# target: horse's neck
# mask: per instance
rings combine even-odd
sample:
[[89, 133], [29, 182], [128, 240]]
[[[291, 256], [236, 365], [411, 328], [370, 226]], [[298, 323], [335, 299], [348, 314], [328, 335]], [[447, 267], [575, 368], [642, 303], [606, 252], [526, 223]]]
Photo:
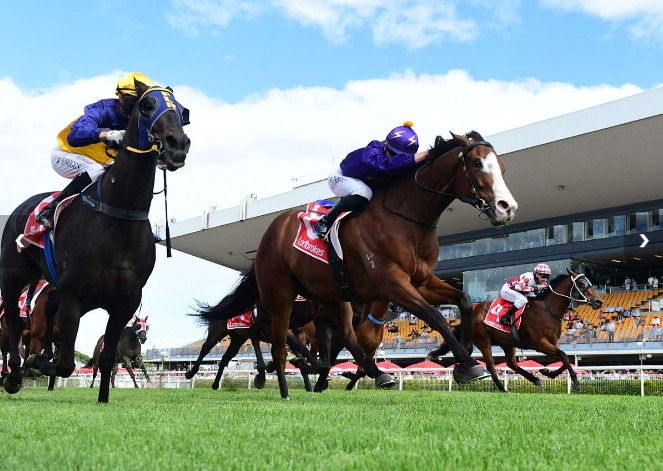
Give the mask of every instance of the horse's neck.
[[[387, 210], [426, 225], [436, 225], [441, 214], [454, 200], [453, 187], [457, 174], [458, 160], [453, 157], [458, 152], [457, 147], [437, 158], [417, 175], [418, 167], [411, 172], [398, 178], [387, 187], [381, 191], [383, 204]], [[422, 186], [444, 193], [450, 193], [450, 195], [442, 195], [426, 190]]]
[[104, 177], [101, 187], [102, 198], [105, 204], [129, 211], [149, 211], [152, 199], [155, 178], [156, 158], [148, 154], [134, 154], [124, 149], [120, 149], [114, 163]]
[[561, 318], [571, 302], [569, 298], [572, 287], [571, 277], [568, 277], [559, 284], [554, 290], [555, 292], [561, 295], [556, 295], [555, 293], [551, 292], [547, 295], [545, 300], [546, 304], [550, 310]]

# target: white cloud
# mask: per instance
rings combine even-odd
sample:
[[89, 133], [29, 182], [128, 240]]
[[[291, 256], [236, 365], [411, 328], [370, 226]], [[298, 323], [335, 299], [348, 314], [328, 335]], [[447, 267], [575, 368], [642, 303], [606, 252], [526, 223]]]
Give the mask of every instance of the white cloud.
[[[444, 41], [470, 41], [479, 33], [480, 27], [474, 19], [458, 14], [455, 0], [267, 0], [260, 2], [252, 1], [206, 0], [201, 2], [190, 0], [172, 0], [172, 10], [167, 15], [167, 19], [173, 26], [190, 34], [197, 34], [199, 28], [213, 26], [224, 27], [235, 18], [248, 18], [266, 14], [281, 15], [305, 25], [320, 28], [325, 38], [331, 42], [338, 43], [345, 41], [351, 33], [363, 30], [371, 31], [375, 42], [379, 44], [400, 43], [411, 49], [421, 48], [429, 44]], [[517, 19], [516, 10], [520, 0], [506, 0], [502, 2], [492, 2], [488, 0], [473, 0], [472, 3], [480, 6], [483, 14], [487, 11], [486, 27], [499, 27]]]
[[633, 39], [649, 42], [655, 42], [663, 44], [663, 3], [659, 0], [630, 0], [626, 2], [619, 0], [540, 0], [543, 5], [553, 9], [560, 9], [568, 11], [578, 11], [600, 17], [601, 19], [625, 25]]
[[[632, 85], [617, 87], [602, 85], [578, 88], [566, 83], [544, 83], [531, 78], [513, 82], [475, 80], [462, 70], [454, 70], [442, 75], [416, 75], [408, 71], [385, 78], [349, 82], [343, 89], [321, 87], [274, 89], [233, 104], [217, 101], [188, 86], [174, 84], [176, 98], [191, 109], [192, 124], [185, 129], [193, 142], [185, 167], [169, 175], [169, 216], [181, 220], [198, 216], [210, 205], [225, 207], [237, 206], [245, 195], [256, 192], [260, 198], [291, 190], [290, 177], [311, 174], [324, 178], [334, 162], [373, 139], [382, 139], [390, 129], [406, 120], [413, 120], [423, 147], [432, 144], [436, 135], [451, 131], [463, 133], [473, 129], [488, 135], [637, 93], [642, 90]], [[6, 163], [0, 175], [0, 213], [7, 214], [31, 194], [63, 188], [68, 182], [55, 174], [50, 165], [50, 155], [57, 133], [71, 120], [80, 115], [85, 104], [111, 95], [121, 71], [62, 84], [44, 90], [24, 91], [9, 77], [0, 78], [0, 101], [10, 113], [0, 114], [0, 140]], [[163, 248], [159, 248], [158, 263], [145, 291], [143, 314], [149, 314], [151, 322], [149, 346], [178, 346], [203, 336], [205, 331], [184, 315], [195, 298], [216, 303], [236, 281], [237, 273], [176, 252], [172, 259], [165, 259]], [[102, 332], [107, 316], [93, 312], [83, 318], [78, 346], [83, 352], [91, 353], [96, 340]], [[153, 222], [163, 218], [163, 198], [157, 195], [154, 200], [151, 215]]]

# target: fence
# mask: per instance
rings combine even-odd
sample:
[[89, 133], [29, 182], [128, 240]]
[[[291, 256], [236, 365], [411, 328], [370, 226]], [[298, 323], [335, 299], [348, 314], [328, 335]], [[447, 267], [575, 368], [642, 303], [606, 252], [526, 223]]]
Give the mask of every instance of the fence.
[[[656, 396], [663, 396], [663, 365], [621, 365], [619, 366], [582, 366], [575, 369], [582, 387], [580, 394], [602, 394]], [[396, 379], [398, 391], [419, 390], [459, 391], [463, 390], [488, 392], [497, 390], [491, 378], [473, 382], [465, 386], [458, 385], [453, 379], [451, 368], [424, 368], [422, 369], [405, 369], [389, 373]], [[572, 387], [570, 378], [566, 372], [555, 379], [549, 379], [539, 375], [543, 386], [538, 387], [507, 369], [500, 369], [500, 378], [509, 392], [564, 394], [578, 394]], [[217, 371], [209, 371], [188, 380], [181, 371], [151, 372], [151, 380], [147, 381], [142, 374], [136, 376], [140, 388], [156, 388], [185, 389], [210, 387]], [[221, 381], [221, 389], [252, 389], [255, 370], [226, 370]], [[57, 378], [56, 387], [90, 387], [92, 376], [88, 374], [77, 374], [67, 378]], [[348, 372], [352, 370], [341, 370], [331, 376], [330, 389], [344, 389], [348, 381], [340, 375], [344, 372]], [[300, 373], [287, 371], [288, 386], [295, 389], [305, 387]], [[133, 383], [128, 374], [117, 374], [115, 382], [117, 388], [133, 388]], [[45, 387], [47, 378], [24, 378], [24, 387]], [[356, 389], [374, 389], [373, 379], [363, 379], [357, 383]], [[275, 375], [267, 375], [267, 388], [278, 389], [278, 382]], [[540, 368], [524, 367], [525, 370], [536, 372]], [[97, 377], [94, 387], [98, 387], [99, 377]]]

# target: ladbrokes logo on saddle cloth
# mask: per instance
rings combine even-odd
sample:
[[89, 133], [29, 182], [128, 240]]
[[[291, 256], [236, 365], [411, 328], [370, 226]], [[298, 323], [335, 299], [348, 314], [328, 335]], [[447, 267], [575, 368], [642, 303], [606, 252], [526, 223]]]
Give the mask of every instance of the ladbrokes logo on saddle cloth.
[[[325, 263], [328, 263], [327, 250], [327, 245], [325, 241], [319, 238], [313, 229], [314, 224], [324, 215], [328, 213], [334, 203], [324, 204], [327, 202], [315, 202], [308, 203], [306, 211], [298, 213], [299, 227], [297, 234], [293, 243], [293, 247]], [[334, 223], [334, 228], [337, 228], [341, 219], [346, 216], [349, 212], [340, 214]], [[337, 237], [337, 230], [332, 229], [329, 237]]]
[[[499, 322], [500, 318], [507, 312], [512, 305], [512, 303], [498, 296], [492, 303], [484, 319], [484, 323], [489, 326], [504, 332], [510, 333], [510, 326]], [[524, 306], [518, 310], [515, 315], [515, 325], [518, 330], [522, 320], [521, 316], [524, 310], [525, 306]]]
[[238, 316], [232, 318], [228, 320], [227, 325], [228, 330], [248, 328], [252, 327], [252, 317], [254, 311], [250, 310], [245, 313]]

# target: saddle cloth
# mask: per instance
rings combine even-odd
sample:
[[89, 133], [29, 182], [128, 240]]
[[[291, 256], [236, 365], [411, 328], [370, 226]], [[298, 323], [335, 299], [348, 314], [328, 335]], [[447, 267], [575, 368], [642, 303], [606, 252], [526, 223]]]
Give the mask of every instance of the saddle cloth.
[[238, 316], [232, 318], [228, 320], [227, 325], [228, 330], [241, 329], [246, 328], [250, 328], [252, 325], [253, 310], [250, 310], [245, 313]]
[[[500, 322], [500, 320], [509, 309], [514, 304], [500, 297], [497, 297], [492, 303], [484, 319], [484, 324], [506, 333], [510, 333], [510, 326]], [[519, 329], [522, 320], [521, 316], [524, 310], [525, 306], [524, 306], [518, 310], [515, 315], [515, 324], [517, 329]]]
[[[35, 303], [39, 295], [44, 288], [48, 283], [44, 281], [40, 281], [37, 285], [31, 301], [30, 306], [27, 305], [27, 301], [28, 287], [21, 293], [18, 303], [19, 309], [19, 314], [21, 318], [28, 318], [28, 308], [30, 308], [30, 312], [34, 309]], [[4, 316], [4, 308], [0, 310], [0, 317]], [[0, 295], [0, 304], [2, 304], [2, 298]]]
[[[298, 250], [325, 263], [328, 263], [327, 246], [326, 242], [318, 237], [313, 228], [316, 222], [331, 209], [332, 203], [317, 201], [308, 204], [306, 210], [298, 214], [299, 226], [293, 245]], [[329, 238], [340, 258], [344, 258], [338, 237], [338, 232], [340, 221], [351, 212], [343, 212], [335, 221], [330, 231]]]
[[[26, 223], [24, 231], [16, 240], [17, 248], [19, 252], [31, 245], [34, 245], [42, 249], [44, 248], [44, 237], [46, 230], [45, 226], [36, 221], [36, 216], [61, 192], [55, 192], [42, 200], [30, 214]], [[57, 220], [62, 210], [72, 202], [78, 195], [73, 195], [59, 203], [56, 209], [54, 219], [54, 224], [57, 224]]]

